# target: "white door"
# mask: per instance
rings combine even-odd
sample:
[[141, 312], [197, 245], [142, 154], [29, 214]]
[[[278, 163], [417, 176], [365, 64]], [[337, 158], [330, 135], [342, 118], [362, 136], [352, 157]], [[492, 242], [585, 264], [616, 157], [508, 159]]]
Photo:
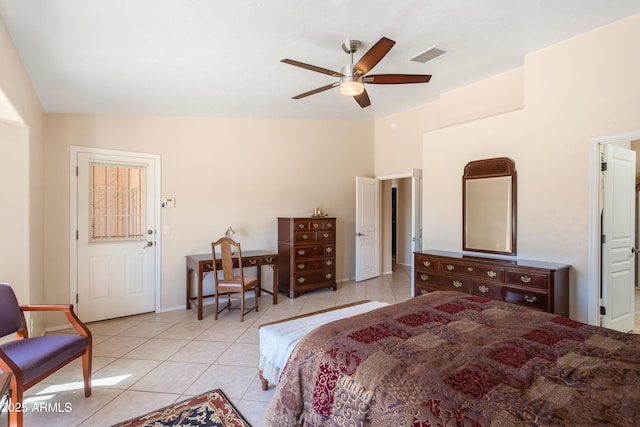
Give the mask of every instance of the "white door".
[[633, 330], [635, 323], [634, 267], [635, 197], [635, 152], [612, 144], [603, 144], [606, 169], [603, 173], [604, 191], [602, 222], [603, 239], [602, 252], [602, 306], [604, 307], [603, 326], [625, 332]]
[[380, 184], [378, 179], [361, 177], [356, 177], [356, 224], [355, 228], [356, 248], [356, 281], [366, 280], [380, 275], [380, 212], [381, 208], [380, 195]]
[[77, 291], [76, 300], [79, 317], [86, 322], [94, 321], [154, 311], [156, 306], [156, 283], [157, 243], [156, 228], [157, 224], [156, 157], [152, 157], [106, 154], [102, 152], [77, 152], [77, 222], [76, 245]]
[[[422, 251], [422, 204], [421, 200], [422, 190], [422, 169], [413, 169], [412, 174], [412, 215], [411, 219], [412, 229], [412, 251], [417, 252]], [[415, 275], [411, 274], [411, 287], [412, 297], [415, 288], [414, 283]], [[413, 261], [414, 257], [412, 255], [412, 274], [413, 272]]]

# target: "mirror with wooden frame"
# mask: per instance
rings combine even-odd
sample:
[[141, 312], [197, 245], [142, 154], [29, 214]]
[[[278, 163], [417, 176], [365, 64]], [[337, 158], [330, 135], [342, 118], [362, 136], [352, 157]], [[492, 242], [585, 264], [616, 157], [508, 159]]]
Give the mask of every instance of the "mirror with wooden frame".
[[516, 255], [516, 175], [515, 164], [510, 158], [502, 157], [469, 162], [465, 167], [463, 178], [463, 251], [481, 252], [508, 255]]

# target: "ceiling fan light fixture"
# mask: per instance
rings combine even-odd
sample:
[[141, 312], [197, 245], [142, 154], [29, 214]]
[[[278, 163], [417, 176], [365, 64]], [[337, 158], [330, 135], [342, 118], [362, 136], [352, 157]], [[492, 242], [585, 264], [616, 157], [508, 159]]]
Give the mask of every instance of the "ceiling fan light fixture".
[[340, 91], [342, 95], [349, 96], [355, 96], [359, 95], [364, 92], [364, 83], [362, 77], [346, 76], [342, 78], [340, 85]]

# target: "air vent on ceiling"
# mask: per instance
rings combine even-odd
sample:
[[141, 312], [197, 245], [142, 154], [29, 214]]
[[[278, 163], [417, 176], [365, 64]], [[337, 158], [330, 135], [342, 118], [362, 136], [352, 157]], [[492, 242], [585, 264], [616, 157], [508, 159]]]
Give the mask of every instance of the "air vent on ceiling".
[[445, 50], [440, 48], [434, 46], [417, 55], [410, 60], [417, 62], [424, 63], [431, 61], [448, 53], [449, 52]]

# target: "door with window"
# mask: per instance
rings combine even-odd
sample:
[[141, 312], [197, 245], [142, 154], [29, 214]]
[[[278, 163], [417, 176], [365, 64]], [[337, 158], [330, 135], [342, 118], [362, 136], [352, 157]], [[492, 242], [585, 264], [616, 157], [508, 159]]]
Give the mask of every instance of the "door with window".
[[156, 158], [138, 155], [110, 154], [103, 152], [79, 152], [77, 154], [76, 198], [77, 222], [76, 232], [77, 310], [80, 318], [86, 322], [94, 321], [154, 311], [156, 306], [157, 243], [156, 234], [157, 211], [156, 194]]

